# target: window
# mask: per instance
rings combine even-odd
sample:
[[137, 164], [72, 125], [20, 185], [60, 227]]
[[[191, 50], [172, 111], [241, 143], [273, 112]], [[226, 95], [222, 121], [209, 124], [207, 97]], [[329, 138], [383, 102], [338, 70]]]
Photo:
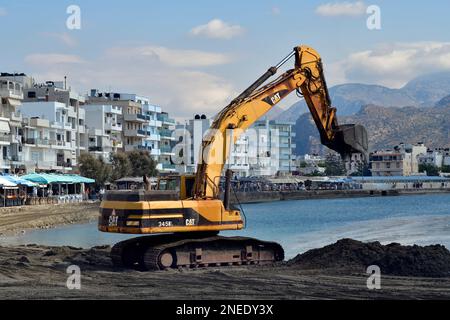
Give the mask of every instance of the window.
[[29, 91], [27, 94], [28, 98], [36, 98], [36, 92], [34, 91]]

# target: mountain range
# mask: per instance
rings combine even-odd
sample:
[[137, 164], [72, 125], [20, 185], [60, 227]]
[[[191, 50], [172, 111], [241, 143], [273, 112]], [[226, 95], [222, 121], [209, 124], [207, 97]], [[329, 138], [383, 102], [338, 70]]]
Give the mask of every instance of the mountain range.
[[[450, 147], [450, 72], [443, 72], [418, 77], [412, 80], [400, 89], [393, 89], [377, 85], [357, 84], [344, 84], [331, 87], [329, 91], [333, 106], [337, 107], [338, 123], [355, 123], [364, 125], [368, 131], [370, 150], [390, 148], [402, 142], [409, 143], [423, 142], [429, 147]], [[320, 143], [319, 135], [305, 104], [303, 100], [294, 104], [288, 109], [284, 111], [276, 110], [270, 114], [271, 119], [286, 121], [296, 121], [295, 127], [296, 135], [296, 154], [319, 153], [325, 149]]]
[[[442, 72], [421, 76], [409, 81], [406, 85], [399, 89], [393, 89], [378, 85], [374, 85], [355, 83], [338, 85], [329, 88], [329, 91], [333, 106], [337, 107], [337, 116], [345, 116], [355, 114], [364, 106], [370, 104], [387, 107], [397, 107], [412, 106], [425, 108], [434, 106], [440, 99], [450, 94], [450, 72]], [[275, 111], [268, 116], [268, 118], [285, 121], [292, 121], [307, 111], [307, 107], [305, 101], [301, 100], [283, 112]]]
[[[389, 148], [397, 145], [402, 142], [407, 143], [412, 143], [423, 142], [428, 148], [445, 147], [450, 147], [450, 96], [447, 96], [447, 106], [441, 105], [425, 109], [418, 107], [410, 107], [394, 108], [371, 105], [367, 105], [362, 107], [359, 112], [354, 115], [340, 117], [339, 123], [356, 123], [364, 125], [368, 131], [369, 143], [369, 147], [370, 151]], [[306, 113], [299, 117], [295, 125], [296, 135], [296, 154], [315, 153], [321, 153], [325, 148], [320, 143], [319, 135], [310, 114]]]

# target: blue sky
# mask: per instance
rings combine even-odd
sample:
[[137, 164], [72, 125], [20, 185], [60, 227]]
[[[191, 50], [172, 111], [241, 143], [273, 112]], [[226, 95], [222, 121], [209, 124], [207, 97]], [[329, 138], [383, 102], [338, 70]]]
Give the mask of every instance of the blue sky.
[[[421, 74], [450, 69], [450, 23], [447, 16], [450, 11], [450, 1], [436, 0], [431, 3], [407, 1], [293, 1], [250, 1], [91, 1], [28, 1], [0, 1], [0, 24], [2, 31], [3, 48], [0, 52], [0, 70], [10, 72], [24, 72], [33, 76], [39, 81], [58, 80], [67, 75], [71, 85], [82, 93], [93, 87], [105, 90], [136, 92], [148, 96], [177, 117], [190, 117], [193, 113], [200, 112], [212, 115], [268, 68], [280, 60], [296, 45], [305, 43], [317, 49], [324, 59], [326, 76], [330, 85], [349, 82], [363, 82], [399, 87], [409, 80]], [[366, 26], [367, 15], [364, 9], [370, 5], [378, 5], [381, 11], [381, 30], [369, 30]], [[68, 5], [78, 5], [81, 10], [81, 30], [69, 30], [66, 26]], [[280, 105], [285, 108], [295, 101], [291, 98]]]

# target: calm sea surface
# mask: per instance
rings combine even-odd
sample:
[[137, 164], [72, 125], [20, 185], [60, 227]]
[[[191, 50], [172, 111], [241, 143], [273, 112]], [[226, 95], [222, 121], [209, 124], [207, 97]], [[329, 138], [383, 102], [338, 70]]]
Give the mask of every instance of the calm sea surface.
[[[247, 226], [245, 230], [223, 232], [222, 235], [234, 235], [249, 236], [281, 243], [285, 249], [287, 258], [291, 258], [296, 254], [312, 248], [316, 248], [333, 242], [344, 237], [367, 241], [379, 241], [383, 243], [396, 242], [404, 244], [417, 244], [422, 245], [440, 243], [450, 248], [450, 194], [435, 194], [430, 195], [337, 199], [332, 199], [285, 201], [254, 204], [244, 204], [243, 207], [247, 221]], [[134, 236], [100, 233], [97, 229], [96, 223], [90, 223], [63, 227], [47, 230], [30, 231], [22, 235], [11, 237], [0, 237], [0, 244], [28, 244], [33, 243], [49, 245], [69, 245], [88, 248], [95, 245], [112, 244], [126, 238]]]

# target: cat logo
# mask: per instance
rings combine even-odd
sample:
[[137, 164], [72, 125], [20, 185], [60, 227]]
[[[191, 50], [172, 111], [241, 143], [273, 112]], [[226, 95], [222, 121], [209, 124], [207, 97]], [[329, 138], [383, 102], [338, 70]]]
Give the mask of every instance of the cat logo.
[[111, 227], [116, 227], [118, 223], [118, 216], [116, 214], [115, 209], [113, 209], [111, 215], [109, 217], [108, 225]]
[[271, 96], [268, 96], [262, 100], [272, 106], [278, 103], [282, 98], [286, 96], [289, 92], [288, 90], [282, 90], [275, 93]]
[[278, 92], [276, 93], [270, 98], [272, 103], [272, 105], [274, 105], [279, 101], [281, 100], [280, 93]]

